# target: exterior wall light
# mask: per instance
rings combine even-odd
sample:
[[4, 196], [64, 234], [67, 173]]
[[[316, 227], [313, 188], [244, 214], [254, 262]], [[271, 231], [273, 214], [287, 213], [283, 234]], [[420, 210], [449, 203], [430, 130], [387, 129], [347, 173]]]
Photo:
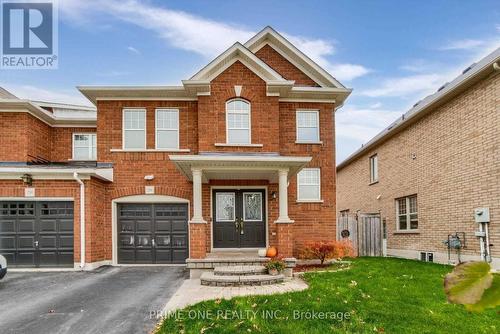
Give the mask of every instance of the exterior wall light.
[[31, 175], [29, 174], [24, 174], [21, 178], [24, 183], [29, 186], [32, 186], [32, 182], [33, 180]]

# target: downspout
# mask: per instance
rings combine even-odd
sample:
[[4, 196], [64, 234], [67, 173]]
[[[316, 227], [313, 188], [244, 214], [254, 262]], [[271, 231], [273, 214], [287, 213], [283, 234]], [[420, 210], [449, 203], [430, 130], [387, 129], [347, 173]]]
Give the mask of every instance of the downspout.
[[85, 186], [83, 181], [79, 177], [77, 172], [74, 172], [73, 177], [80, 185], [80, 248], [81, 246], [80, 254], [81, 256], [80, 267], [83, 271], [85, 264]]

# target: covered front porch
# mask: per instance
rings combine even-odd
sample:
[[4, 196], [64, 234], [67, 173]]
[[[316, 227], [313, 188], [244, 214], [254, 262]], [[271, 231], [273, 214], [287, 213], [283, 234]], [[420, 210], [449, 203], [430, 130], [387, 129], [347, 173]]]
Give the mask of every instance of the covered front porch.
[[271, 246], [277, 247], [279, 255], [287, 258], [293, 256], [292, 230], [293, 218], [288, 215], [288, 186], [290, 178], [297, 174], [310, 161], [312, 157], [282, 156], [275, 154], [240, 154], [206, 153], [197, 155], [171, 155], [170, 159], [177, 167], [193, 184], [192, 215], [189, 224], [189, 239], [190, 251], [188, 264], [190, 260], [211, 258], [215, 254], [227, 252], [252, 251], [257, 258], [257, 250]]

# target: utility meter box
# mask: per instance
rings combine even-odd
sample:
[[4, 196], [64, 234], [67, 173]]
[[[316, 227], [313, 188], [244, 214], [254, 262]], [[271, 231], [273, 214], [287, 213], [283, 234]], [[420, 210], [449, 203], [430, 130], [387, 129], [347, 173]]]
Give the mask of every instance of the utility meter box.
[[490, 221], [490, 219], [489, 208], [478, 208], [474, 209], [474, 218], [476, 223], [489, 223]]

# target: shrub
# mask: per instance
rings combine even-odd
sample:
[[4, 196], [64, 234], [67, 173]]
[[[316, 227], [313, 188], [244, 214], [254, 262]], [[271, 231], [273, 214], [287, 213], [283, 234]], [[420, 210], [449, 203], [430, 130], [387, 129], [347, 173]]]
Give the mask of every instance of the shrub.
[[265, 264], [265, 268], [268, 270], [275, 269], [279, 272], [283, 271], [284, 270], [286, 266], [284, 261], [280, 258], [276, 257], [274, 257]]
[[322, 265], [324, 264], [325, 260], [337, 258], [338, 259], [353, 256], [354, 250], [350, 242], [348, 241], [331, 241], [327, 242], [319, 241], [315, 242], [307, 243], [303, 252], [302, 257], [306, 259], [319, 259]]

